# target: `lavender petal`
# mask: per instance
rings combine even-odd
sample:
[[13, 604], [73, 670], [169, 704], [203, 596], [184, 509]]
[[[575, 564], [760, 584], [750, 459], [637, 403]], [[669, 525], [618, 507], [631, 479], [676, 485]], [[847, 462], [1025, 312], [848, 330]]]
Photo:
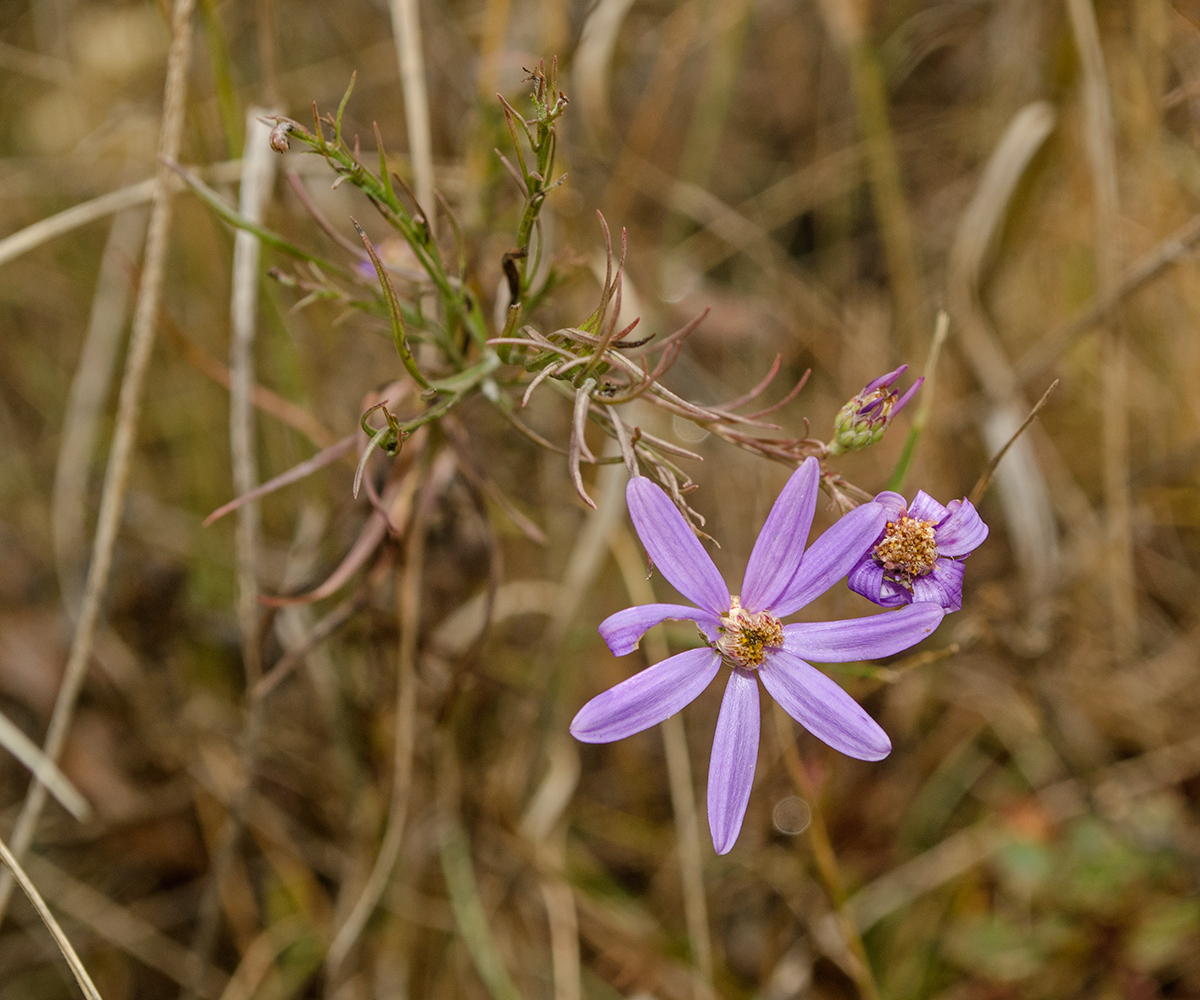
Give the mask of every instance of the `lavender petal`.
[[874, 502], [884, 507], [888, 522], [897, 522], [907, 511], [907, 502], [903, 496], [898, 493], [890, 491], [885, 491], [876, 495]]
[[873, 761], [883, 759], [891, 752], [891, 743], [885, 732], [854, 700], [833, 681], [798, 657], [784, 650], [773, 650], [758, 673], [768, 691], [788, 714], [816, 737], [840, 752], [857, 759]]
[[707, 796], [709, 825], [716, 854], [723, 855], [730, 851], [738, 838], [750, 797], [759, 747], [760, 719], [758, 688], [753, 675], [743, 669], [733, 669], [722, 702], [714, 737], [710, 761]]
[[964, 499], [951, 501], [947, 506], [950, 515], [936, 528], [935, 537], [939, 555], [958, 557], [965, 556], [975, 549], [987, 538], [989, 530], [970, 501]]
[[711, 649], [703, 648], [685, 651], [649, 667], [590, 700], [576, 715], [568, 729], [575, 738], [586, 743], [606, 743], [619, 740], [647, 729], [676, 713], [696, 698], [715, 677], [720, 664], [720, 655]]
[[892, 655], [920, 642], [937, 628], [945, 613], [944, 607], [935, 603], [915, 603], [903, 609], [850, 620], [792, 624], [784, 627], [784, 650], [804, 660], [825, 663], [858, 661]]
[[948, 515], [948, 510], [922, 490], [919, 490], [909, 508], [909, 516], [915, 519], [931, 521], [939, 525]]
[[901, 585], [892, 580], [884, 579], [878, 602], [881, 607], [894, 608], [913, 603], [913, 598], [911, 592]]
[[884, 568], [868, 553], [861, 558], [850, 571], [847, 578], [847, 584], [849, 589], [875, 603], [880, 603], [882, 589], [884, 582]]
[[719, 619], [709, 612], [689, 606], [657, 603], [628, 608], [608, 617], [599, 625], [599, 632], [615, 656], [623, 656], [636, 649], [643, 634], [652, 627], [666, 620], [690, 620], [695, 622], [710, 642], [715, 642], [718, 636]]
[[900, 367], [875, 379], [866, 385], [860, 394], [864, 396], [877, 389], [889, 387], [907, 370], [908, 364], [902, 364]]
[[938, 558], [933, 569], [929, 574], [916, 578], [913, 582], [913, 593], [912, 598], [914, 602], [934, 602], [950, 612], [961, 610], [962, 586], [965, 566], [962, 561], [945, 558]]
[[742, 606], [752, 611], [769, 608], [780, 595], [800, 566], [815, 511], [821, 463], [811, 456], [791, 476], [776, 500], [758, 536], [745, 571], [740, 596]]
[[886, 522], [885, 510], [880, 504], [867, 503], [849, 512], [820, 536], [804, 555], [799, 569], [780, 597], [769, 610], [778, 617], [786, 617], [803, 607], [845, 576], [878, 537]]
[[920, 376], [898, 399], [893, 408], [891, 416], [893, 417], [901, 411], [915, 395], [922, 385], [925, 380], [925, 376]]
[[665, 492], [646, 477], [638, 476], [630, 479], [626, 492], [628, 508], [639, 537], [652, 561], [666, 579], [682, 594], [697, 605], [717, 615], [727, 612], [731, 605], [729, 592], [715, 565], [686, 521]]

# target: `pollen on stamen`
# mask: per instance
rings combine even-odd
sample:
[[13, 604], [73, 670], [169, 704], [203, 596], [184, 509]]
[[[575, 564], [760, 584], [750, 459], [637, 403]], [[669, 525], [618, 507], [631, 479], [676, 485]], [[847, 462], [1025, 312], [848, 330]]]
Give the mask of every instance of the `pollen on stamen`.
[[873, 557], [884, 568], [886, 575], [911, 590], [913, 580], [933, 570], [937, 556], [937, 547], [935, 537], [935, 523], [930, 520], [915, 519], [904, 514], [896, 521], [888, 522], [883, 539], [872, 550]]
[[768, 649], [781, 647], [783, 643], [783, 629], [779, 619], [767, 612], [750, 613], [741, 607], [739, 598], [735, 596], [731, 600], [730, 611], [721, 616], [721, 625], [715, 647], [722, 655], [742, 667], [754, 669], [761, 665]]

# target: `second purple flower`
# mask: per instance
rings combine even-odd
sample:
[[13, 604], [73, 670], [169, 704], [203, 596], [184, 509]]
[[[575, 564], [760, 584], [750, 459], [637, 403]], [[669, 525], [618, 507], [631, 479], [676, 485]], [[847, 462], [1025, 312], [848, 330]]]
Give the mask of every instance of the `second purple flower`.
[[897, 607], [915, 602], [935, 602], [950, 612], [961, 610], [964, 559], [987, 538], [989, 530], [969, 500], [953, 500], [945, 507], [920, 490], [910, 506], [899, 493], [887, 491], [877, 495], [874, 502], [887, 510], [886, 522], [879, 534], [849, 573], [848, 587], [883, 607]]
[[657, 604], [633, 607], [607, 618], [599, 629], [615, 656], [633, 652], [646, 630], [667, 619], [693, 621], [708, 645], [680, 653], [648, 668], [588, 701], [569, 726], [573, 736], [586, 743], [609, 743], [643, 731], [673, 715], [697, 697], [716, 676], [723, 660], [733, 668], [724, 694], [713, 743], [707, 793], [710, 831], [717, 854], [727, 853], [737, 840], [750, 796], [759, 744], [760, 715], [757, 676], [775, 700], [799, 723], [831, 747], [860, 760], [880, 760], [892, 750], [888, 736], [847, 693], [808, 662], [848, 662], [891, 655], [918, 643], [935, 629], [946, 612], [936, 603], [915, 603], [905, 609], [854, 620], [783, 625], [781, 619], [794, 614], [845, 576], [884, 528], [888, 516], [882, 504], [868, 503], [848, 513], [804, 551], [818, 496], [819, 462], [809, 457], [790, 478], [775, 503], [752, 550], [739, 595], [731, 595], [710, 557], [665, 492], [644, 476], [631, 479], [627, 488], [628, 509], [643, 546], [664, 577], [696, 606]]

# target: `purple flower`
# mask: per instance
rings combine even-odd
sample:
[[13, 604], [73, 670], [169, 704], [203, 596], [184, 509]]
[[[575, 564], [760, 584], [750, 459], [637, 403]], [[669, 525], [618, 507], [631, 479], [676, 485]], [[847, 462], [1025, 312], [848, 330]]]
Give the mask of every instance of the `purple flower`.
[[895, 416], [904, 408], [923, 384], [924, 376], [920, 377], [901, 396], [889, 390], [907, 369], [906, 364], [866, 384], [862, 391], [844, 405], [835, 419], [835, 432], [833, 441], [828, 446], [831, 454], [836, 455], [865, 448], [879, 441]]
[[708, 783], [708, 822], [717, 854], [728, 853], [737, 839], [750, 796], [758, 749], [760, 717], [757, 677], [780, 705], [815, 736], [843, 753], [862, 760], [880, 760], [892, 750], [888, 736], [847, 693], [806, 661], [843, 662], [887, 656], [917, 643], [936, 628], [945, 613], [939, 605], [919, 603], [905, 609], [855, 620], [782, 625], [780, 619], [794, 614], [842, 578], [886, 523], [884, 507], [870, 502], [848, 513], [804, 551], [818, 496], [819, 462], [809, 457], [790, 478], [775, 503], [755, 543], [738, 596], [732, 596], [714, 564], [666, 493], [646, 477], [631, 478], [627, 488], [628, 509], [645, 549], [664, 577], [694, 605], [653, 604], [626, 609], [606, 619], [598, 629], [615, 656], [633, 652], [646, 630], [667, 619], [693, 621], [708, 645], [678, 654], [648, 668], [592, 699], [578, 712], [569, 729], [582, 742], [605, 743], [623, 739], [665, 720], [695, 699], [716, 676], [723, 659], [732, 665], [714, 736]]
[[883, 607], [896, 607], [916, 602], [933, 602], [950, 612], [960, 610], [965, 558], [986, 539], [989, 530], [969, 500], [954, 500], [944, 507], [919, 490], [911, 506], [907, 506], [904, 497], [894, 492], [879, 493], [874, 500], [887, 511], [887, 524], [850, 572], [847, 583], [851, 589]]

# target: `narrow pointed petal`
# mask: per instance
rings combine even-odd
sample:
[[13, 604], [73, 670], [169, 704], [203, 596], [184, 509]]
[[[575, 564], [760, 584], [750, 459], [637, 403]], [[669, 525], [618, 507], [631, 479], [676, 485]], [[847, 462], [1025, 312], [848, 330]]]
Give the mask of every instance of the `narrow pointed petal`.
[[599, 632], [615, 656], [623, 656], [636, 649], [644, 633], [652, 627], [666, 620], [693, 620], [710, 642], [715, 642], [718, 636], [719, 619], [709, 612], [689, 606], [669, 604], [649, 604], [629, 608], [612, 615], [600, 624]]
[[628, 737], [656, 725], [682, 709], [699, 695], [716, 675], [720, 664], [720, 655], [707, 647], [682, 652], [646, 669], [590, 700], [576, 715], [569, 728], [575, 738], [586, 743], [609, 743]]
[[742, 669], [734, 669], [727, 685], [717, 723], [710, 760], [707, 795], [709, 824], [715, 850], [718, 855], [724, 855], [732, 849], [739, 835], [750, 797], [759, 747], [760, 725], [759, 697], [757, 683], [752, 674]]
[[729, 591], [715, 565], [686, 521], [665, 492], [646, 477], [637, 476], [629, 480], [626, 492], [628, 508], [639, 537], [652, 561], [666, 579], [682, 594], [697, 605], [718, 615], [730, 609]]
[[891, 416], [894, 418], [907, 404], [921, 387], [925, 380], [925, 376], [921, 376], [898, 398], [893, 408]]
[[843, 690], [833, 681], [801, 659], [783, 650], [774, 650], [758, 672], [766, 689], [788, 714], [816, 737], [840, 752], [857, 759], [872, 761], [883, 759], [891, 752], [890, 740], [880, 726]]
[[892, 655], [920, 642], [937, 628], [946, 612], [941, 605], [929, 603], [915, 603], [903, 609], [850, 620], [792, 624], [784, 627], [784, 650], [805, 660], [821, 663], [847, 662], [872, 659]]
[[922, 490], [919, 490], [909, 508], [909, 516], [915, 519], [931, 521], [938, 524], [948, 517], [949, 511], [938, 502]]
[[862, 391], [861, 395], [865, 395], [877, 389], [881, 388], [890, 387], [907, 370], [908, 364], [903, 364], [893, 371], [879, 377], [867, 384]]
[[887, 522], [884, 507], [875, 503], [867, 503], [849, 512], [820, 536], [804, 555], [799, 569], [781, 596], [769, 610], [778, 617], [783, 618], [802, 608], [847, 574], [875, 541]]
[[989, 530], [970, 501], [965, 499], [952, 501], [946, 506], [950, 516], [937, 527], [935, 536], [939, 555], [954, 557], [961, 557], [967, 555], [981, 544], [987, 538]]
[[776, 500], [758, 536], [745, 571], [740, 597], [742, 607], [752, 611], [768, 609], [782, 593], [799, 568], [815, 512], [821, 463], [811, 456], [791, 476]]
[[931, 573], [913, 580], [913, 602], [933, 602], [950, 612], [961, 610], [962, 587], [965, 567], [962, 561], [945, 558], [938, 558]]

